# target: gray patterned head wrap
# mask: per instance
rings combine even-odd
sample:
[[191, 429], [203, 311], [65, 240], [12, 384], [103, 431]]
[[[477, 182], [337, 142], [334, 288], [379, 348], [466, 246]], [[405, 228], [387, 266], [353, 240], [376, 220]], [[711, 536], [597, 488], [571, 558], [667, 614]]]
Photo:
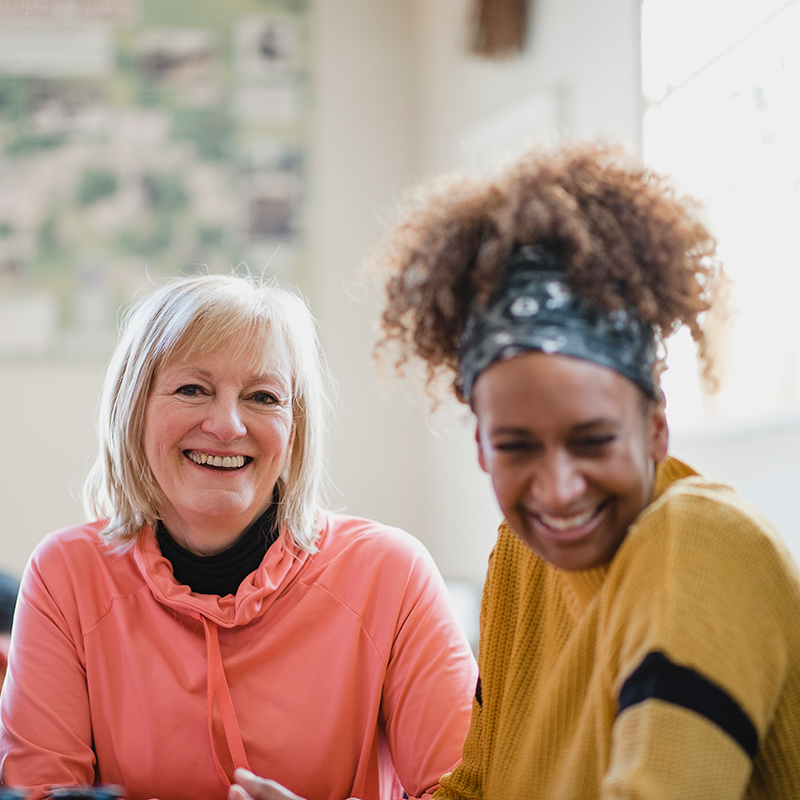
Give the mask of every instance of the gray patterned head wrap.
[[507, 265], [506, 271], [486, 307], [473, 303], [459, 345], [459, 373], [464, 396], [469, 399], [478, 375], [493, 363], [529, 351], [560, 354], [584, 359], [612, 369], [634, 382], [649, 396], [656, 396], [652, 372], [656, 351], [653, 329], [629, 308], [609, 312], [588, 304], [569, 285], [553, 254], [542, 246], [525, 246], [514, 253]]

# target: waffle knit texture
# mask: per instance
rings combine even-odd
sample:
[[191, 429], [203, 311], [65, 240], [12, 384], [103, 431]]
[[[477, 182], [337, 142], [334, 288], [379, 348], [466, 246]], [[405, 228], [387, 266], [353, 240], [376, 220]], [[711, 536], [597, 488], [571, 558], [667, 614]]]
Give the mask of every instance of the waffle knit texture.
[[480, 678], [461, 764], [442, 780], [435, 798], [534, 798], [538, 800], [647, 799], [669, 800], [800, 799], [800, 575], [783, 543], [767, 522], [728, 487], [704, 480], [672, 457], [658, 466], [653, 500], [634, 523], [610, 565], [586, 571], [565, 572], [541, 560], [503, 524], [490, 563], [481, 611]]

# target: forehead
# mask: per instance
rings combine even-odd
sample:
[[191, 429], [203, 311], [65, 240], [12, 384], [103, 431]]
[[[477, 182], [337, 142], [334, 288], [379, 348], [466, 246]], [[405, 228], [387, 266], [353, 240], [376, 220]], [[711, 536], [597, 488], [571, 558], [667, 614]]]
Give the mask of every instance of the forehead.
[[273, 327], [256, 330], [247, 330], [243, 329], [232, 334], [220, 342], [198, 343], [187, 337], [189, 340], [161, 363], [158, 373], [182, 367], [198, 367], [202, 369], [204, 364], [236, 370], [254, 377], [269, 376], [280, 376], [290, 381], [293, 373], [290, 349], [285, 340]]
[[494, 424], [513, 424], [537, 428], [555, 424], [568, 426], [580, 425], [595, 419], [622, 418], [641, 409], [641, 391], [629, 380], [612, 369], [581, 359], [568, 356], [531, 351], [493, 364], [479, 375], [473, 391], [473, 408], [479, 421]]

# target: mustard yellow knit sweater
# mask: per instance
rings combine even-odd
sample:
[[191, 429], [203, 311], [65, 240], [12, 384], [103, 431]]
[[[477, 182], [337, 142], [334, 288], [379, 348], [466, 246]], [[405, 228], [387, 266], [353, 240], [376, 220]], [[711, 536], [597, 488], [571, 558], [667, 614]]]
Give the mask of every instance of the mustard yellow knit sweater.
[[696, 800], [800, 800], [800, 575], [781, 541], [764, 519], [727, 487], [705, 481], [676, 459], [669, 459], [658, 467], [653, 501], [633, 525], [610, 565], [593, 570], [567, 573], [540, 560], [503, 525], [490, 562], [481, 615], [480, 678], [461, 764], [443, 779], [435, 798], [485, 798], [489, 800], [582, 800], [620, 798]]

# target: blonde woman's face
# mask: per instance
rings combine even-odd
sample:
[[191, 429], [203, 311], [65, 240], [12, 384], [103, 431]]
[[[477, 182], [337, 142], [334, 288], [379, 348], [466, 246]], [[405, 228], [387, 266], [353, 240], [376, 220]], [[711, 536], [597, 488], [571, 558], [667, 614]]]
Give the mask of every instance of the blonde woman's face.
[[265, 363], [254, 372], [246, 339], [235, 337], [211, 352], [179, 357], [159, 370], [145, 409], [144, 446], [148, 463], [166, 500], [158, 512], [170, 534], [188, 550], [205, 556], [228, 549], [271, 502], [275, 484], [284, 468], [294, 437], [291, 389], [291, 369], [287, 347], [275, 338]]
[[655, 403], [644, 404], [640, 390], [632, 382], [611, 369], [583, 360], [560, 355], [530, 352], [493, 364], [478, 377], [473, 394], [480, 465], [490, 474], [498, 503], [512, 529], [534, 552], [557, 567], [570, 570], [588, 569], [609, 563], [623, 541], [631, 524], [651, 500], [655, 466], [667, 453], [667, 429], [662, 407]]

